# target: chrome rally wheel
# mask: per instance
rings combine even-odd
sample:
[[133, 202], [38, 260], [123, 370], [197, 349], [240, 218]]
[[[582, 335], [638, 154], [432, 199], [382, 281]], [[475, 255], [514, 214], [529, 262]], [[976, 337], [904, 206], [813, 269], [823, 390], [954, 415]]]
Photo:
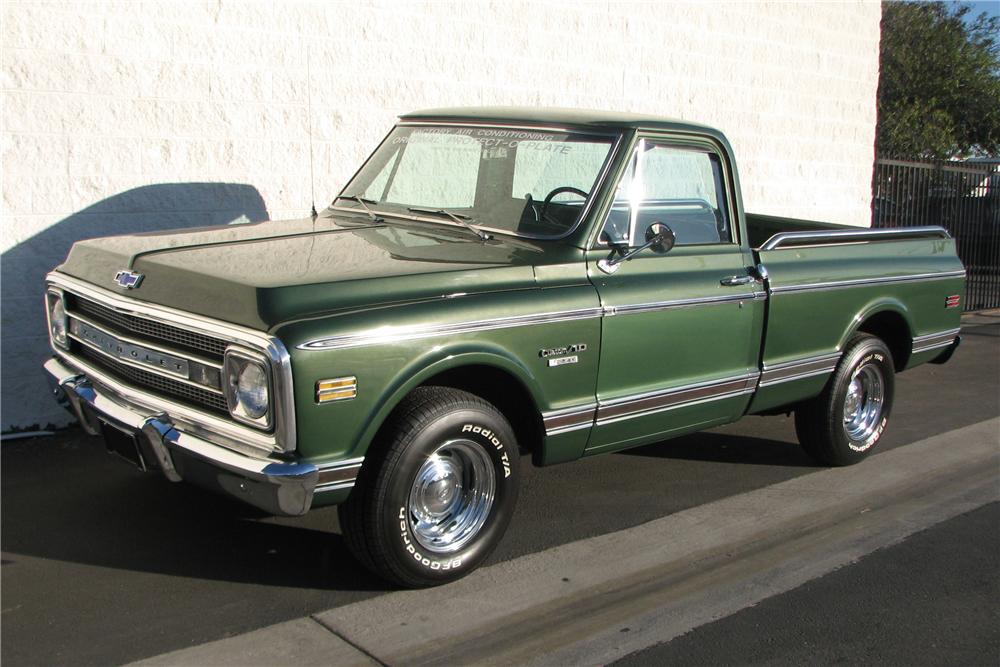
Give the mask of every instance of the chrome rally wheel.
[[854, 372], [847, 390], [844, 402], [844, 428], [854, 450], [862, 451], [864, 445], [871, 446], [871, 438], [880, 424], [884, 402], [884, 377], [878, 365], [870, 362], [861, 366]]
[[496, 482], [492, 463], [486, 451], [475, 442], [467, 440], [452, 440], [443, 444], [426, 459], [418, 471], [411, 487], [407, 508], [407, 516], [413, 536], [422, 547], [434, 553], [450, 553], [460, 549], [478, 534], [485, 523], [493, 505]]

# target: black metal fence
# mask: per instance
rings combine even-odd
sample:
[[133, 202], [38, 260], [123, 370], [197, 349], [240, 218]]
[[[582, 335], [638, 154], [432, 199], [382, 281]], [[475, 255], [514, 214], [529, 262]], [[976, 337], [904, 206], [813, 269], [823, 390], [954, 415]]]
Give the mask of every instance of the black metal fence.
[[967, 162], [915, 161], [880, 158], [876, 160], [872, 227], [899, 227], [929, 225], [942, 225], [955, 237], [959, 256], [968, 271], [967, 292], [964, 305], [966, 311], [1000, 307], [1000, 160], [992, 162]]

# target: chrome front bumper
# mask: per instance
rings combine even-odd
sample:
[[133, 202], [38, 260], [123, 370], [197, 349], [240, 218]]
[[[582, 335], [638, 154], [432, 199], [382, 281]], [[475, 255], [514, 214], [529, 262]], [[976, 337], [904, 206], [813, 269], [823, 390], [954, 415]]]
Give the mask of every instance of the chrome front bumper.
[[292, 463], [269, 458], [256, 458], [239, 453], [177, 429], [166, 414], [150, 414], [107, 389], [95, 386], [86, 376], [70, 368], [57, 358], [52, 358], [43, 365], [52, 380], [56, 397], [68, 407], [89, 434], [101, 434], [102, 423], [133, 436], [140, 451], [140, 467], [159, 470], [171, 481], [186, 481], [234, 497], [275, 515], [296, 516], [306, 513], [310, 508], [319, 476], [318, 467], [308, 463]]

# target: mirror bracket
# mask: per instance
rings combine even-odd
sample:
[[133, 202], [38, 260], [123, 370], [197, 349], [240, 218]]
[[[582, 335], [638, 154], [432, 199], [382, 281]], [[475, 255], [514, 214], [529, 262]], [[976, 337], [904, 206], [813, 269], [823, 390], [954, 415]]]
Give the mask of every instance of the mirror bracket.
[[664, 254], [672, 249], [676, 241], [675, 235], [668, 225], [658, 222], [653, 222], [646, 231], [646, 243], [627, 252], [623, 252], [621, 246], [614, 246], [611, 253], [608, 257], [598, 261], [597, 265], [600, 270], [609, 275], [614, 274], [623, 263], [630, 260], [636, 255], [646, 249], [651, 248], [659, 254]]

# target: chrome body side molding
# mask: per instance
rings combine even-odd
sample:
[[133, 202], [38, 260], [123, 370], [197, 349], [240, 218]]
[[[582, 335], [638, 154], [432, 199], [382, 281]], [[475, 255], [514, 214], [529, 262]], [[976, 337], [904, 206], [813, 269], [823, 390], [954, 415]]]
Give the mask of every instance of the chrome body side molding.
[[310, 350], [340, 349], [416, 340], [445, 335], [455, 335], [482, 331], [594, 318], [601, 316], [603, 310], [599, 307], [581, 309], [462, 322], [439, 325], [420, 325], [396, 327], [386, 327], [357, 333], [338, 335], [311, 340], [299, 345], [297, 349]]
[[792, 285], [781, 285], [771, 288], [771, 294], [808, 291], [816, 291], [847, 288], [892, 283], [898, 283], [920, 281], [929, 281], [965, 277], [966, 271], [956, 271], [940, 272], [859, 279]]
[[315, 493], [353, 488], [361, 467], [364, 461], [364, 457], [339, 461], [335, 463], [318, 465], [318, 479]]
[[593, 426], [597, 409], [597, 402], [543, 413], [543, 423], [547, 436], [552, 436]]
[[759, 374], [751, 373], [657, 391], [638, 394], [542, 413], [547, 436], [552, 436], [594, 426], [598, 426], [686, 406], [753, 393], [759, 380]]
[[767, 251], [792, 247], [804, 244], [824, 244], [889, 240], [902, 240], [908, 238], [952, 238], [947, 230], [939, 226], [923, 226], [919, 227], [882, 229], [859, 228], [855, 230], [849, 229], [839, 229], [820, 231], [807, 231], [781, 232], [770, 237], [758, 250]]
[[441, 336], [454, 335], [484, 331], [610, 316], [683, 308], [714, 305], [724, 303], [759, 300], [767, 299], [767, 295], [761, 291], [737, 294], [645, 303], [550, 312], [491, 319], [477, 320], [439, 325], [420, 325], [396, 327], [387, 327], [355, 333], [337, 335], [311, 340], [299, 345], [297, 349], [310, 350], [327, 350], [395, 343]]
[[951, 330], [914, 337], [912, 343], [912, 353], [918, 353], [946, 347], [952, 344], [960, 332], [959, 327]]
[[754, 392], [760, 374], [754, 373], [683, 386], [660, 391], [628, 396], [600, 402], [598, 407], [596, 425], [604, 425], [627, 419], [644, 416], [689, 405], [735, 397]]
[[841, 356], [840, 352], [803, 358], [771, 365], [765, 363], [763, 369], [759, 386], [763, 387], [830, 373], [834, 371]]
[[604, 307], [604, 316], [624, 315], [660, 311], [664, 310], [714, 305], [724, 303], [760, 300], [766, 299], [766, 294], [762, 292], [751, 292], [746, 293], [665, 301]]
[[754, 393], [757, 388], [832, 373], [841, 356], [840, 351], [766, 366], [763, 372], [735, 376], [658, 391], [639, 394], [543, 413], [543, 420], [548, 437], [597, 425], [603, 425], [695, 404]]

